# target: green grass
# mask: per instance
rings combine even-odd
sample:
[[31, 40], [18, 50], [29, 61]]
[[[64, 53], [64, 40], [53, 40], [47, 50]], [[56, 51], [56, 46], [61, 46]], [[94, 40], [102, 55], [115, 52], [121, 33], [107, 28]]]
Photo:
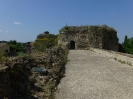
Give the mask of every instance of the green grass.
[[9, 60], [7, 57], [3, 56], [0, 57], [0, 62], [8, 62]]
[[22, 52], [17, 52], [17, 55], [21, 57], [22, 56], [28, 56], [29, 54]]

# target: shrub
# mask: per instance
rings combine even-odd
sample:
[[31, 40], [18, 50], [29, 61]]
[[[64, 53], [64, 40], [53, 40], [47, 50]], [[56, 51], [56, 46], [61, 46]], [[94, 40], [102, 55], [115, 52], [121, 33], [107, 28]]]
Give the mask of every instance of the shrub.
[[50, 48], [57, 45], [58, 39], [58, 35], [50, 34], [40, 34], [39, 36], [38, 34], [36, 41], [35, 39], [34, 45], [35, 49], [37, 49], [39, 51], [43, 52], [46, 48]]

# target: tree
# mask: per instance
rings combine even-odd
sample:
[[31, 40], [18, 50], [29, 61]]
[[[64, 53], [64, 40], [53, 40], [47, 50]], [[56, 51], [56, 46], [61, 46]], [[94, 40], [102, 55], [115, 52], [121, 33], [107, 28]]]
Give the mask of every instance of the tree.
[[11, 52], [12, 51], [18, 51], [16, 52], [22, 51], [23, 47], [23, 44], [20, 42], [15, 41], [17, 40], [11, 40], [7, 42], [9, 44]]
[[123, 48], [125, 53], [132, 54], [133, 54], [133, 36], [132, 38], [128, 38], [126, 35], [124, 41], [122, 44], [122, 48]]

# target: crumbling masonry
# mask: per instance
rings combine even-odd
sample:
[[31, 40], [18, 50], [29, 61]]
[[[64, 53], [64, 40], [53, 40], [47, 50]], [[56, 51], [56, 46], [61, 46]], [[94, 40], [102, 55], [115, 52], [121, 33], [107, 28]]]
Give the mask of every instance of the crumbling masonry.
[[101, 26], [66, 26], [64, 27], [59, 31], [58, 44], [62, 46], [63, 47], [70, 49], [89, 49], [90, 47], [97, 48], [105, 49], [110, 50], [118, 51], [119, 40], [117, 36], [117, 32], [116, 30], [112, 28], [107, 26], [108, 25], [103, 25]]

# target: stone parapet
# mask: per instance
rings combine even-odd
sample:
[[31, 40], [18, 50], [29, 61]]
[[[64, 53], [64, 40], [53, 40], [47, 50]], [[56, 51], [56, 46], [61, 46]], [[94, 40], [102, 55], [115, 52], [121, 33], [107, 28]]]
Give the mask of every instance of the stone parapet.
[[91, 48], [89, 49], [95, 52], [103, 55], [107, 57], [114, 58], [114, 59], [119, 61], [123, 63], [126, 63], [130, 65], [133, 65], [133, 55], [131, 54], [123, 53], [109, 50], [102, 49], [96, 48]]

